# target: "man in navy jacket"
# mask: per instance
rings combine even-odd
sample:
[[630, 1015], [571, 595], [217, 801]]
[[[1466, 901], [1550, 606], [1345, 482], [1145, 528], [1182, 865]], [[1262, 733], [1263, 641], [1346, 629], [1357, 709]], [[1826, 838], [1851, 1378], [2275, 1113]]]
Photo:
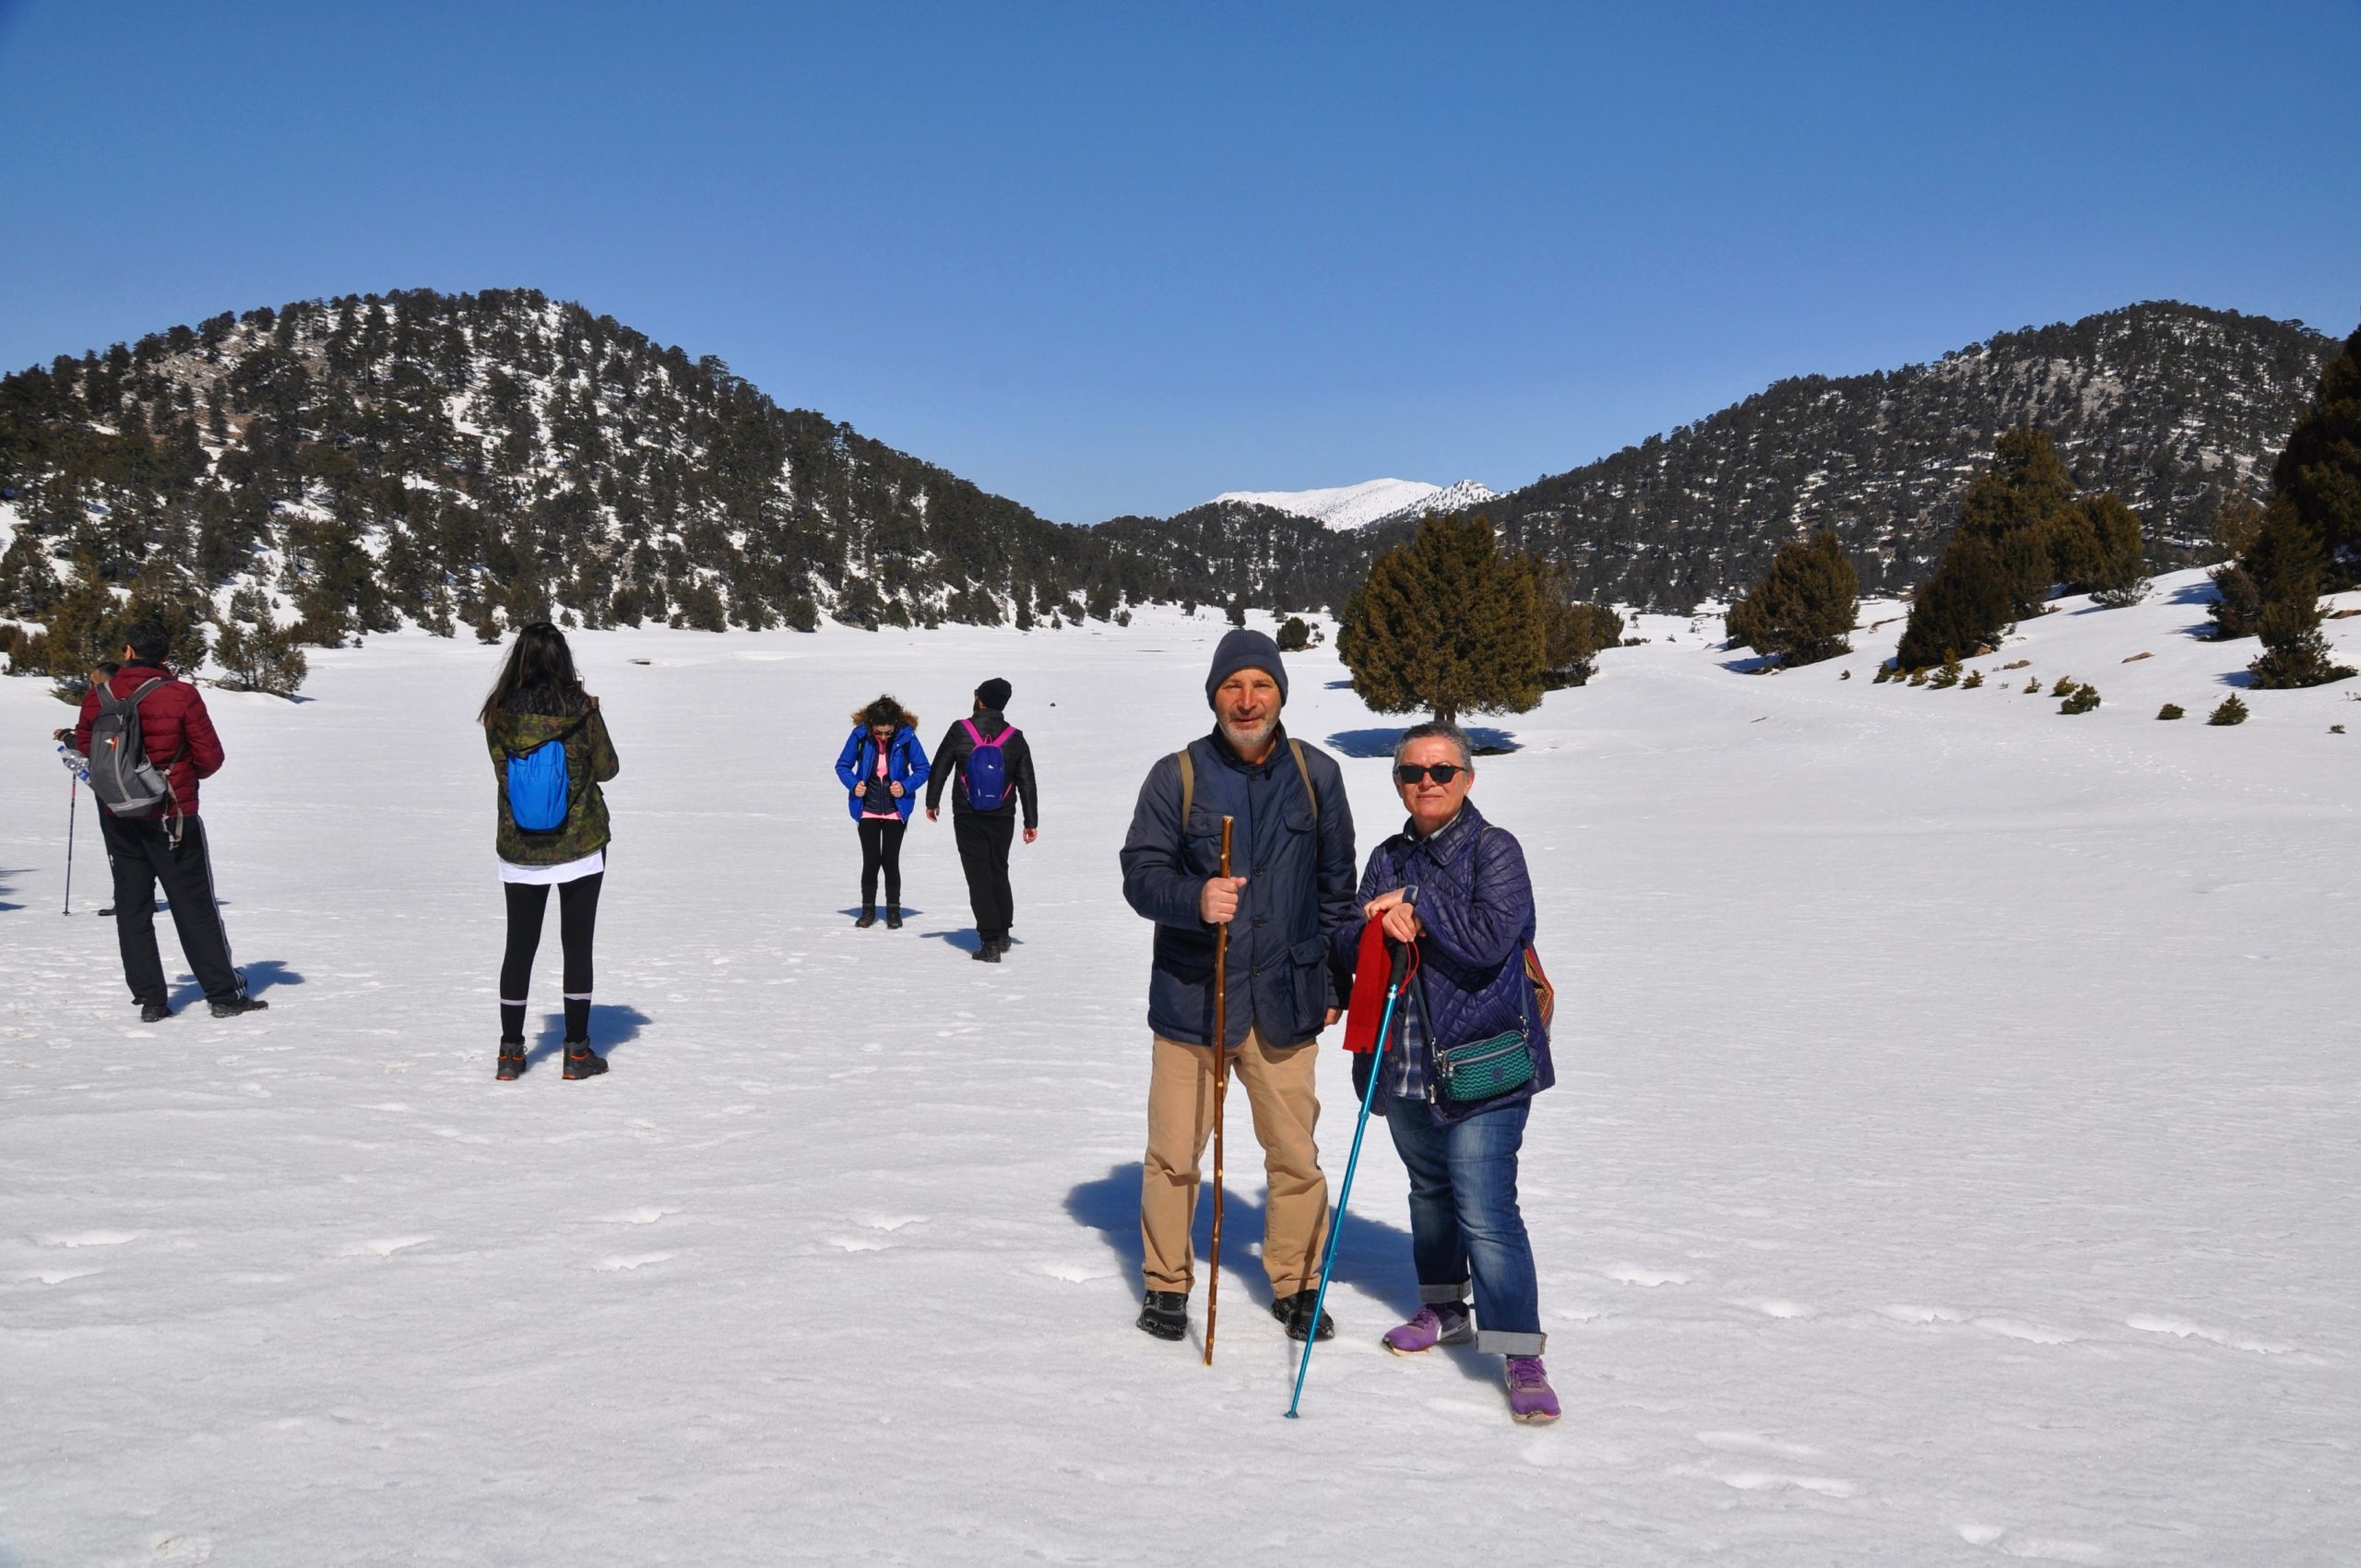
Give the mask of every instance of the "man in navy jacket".
[[[1338, 1016], [1348, 991], [1331, 957], [1330, 932], [1358, 921], [1352, 816], [1337, 765], [1324, 753], [1287, 737], [1280, 720], [1287, 683], [1277, 647], [1266, 635], [1233, 630], [1219, 644], [1204, 689], [1216, 719], [1215, 731], [1156, 763], [1143, 786], [1121, 858], [1127, 902], [1156, 925], [1148, 1016], [1155, 1040], [1141, 1205], [1145, 1299], [1138, 1327], [1163, 1339], [1183, 1338], [1193, 1271], [1192, 1228], [1203, 1153], [1212, 1132], [1215, 1078], [1213, 980], [1216, 932], [1228, 925], [1226, 1053], [1247, 1094], [1269, 1182], [1263, 1262], [1274, 1289], [1273, 1313], [1299, 1340], [1308, 1335], [1327, 1218], [1326, 1183], [1314, 1146], [1316, 1036]], [[1221, 819], [1233, 818], [1233, 876], [1219, 876]]]

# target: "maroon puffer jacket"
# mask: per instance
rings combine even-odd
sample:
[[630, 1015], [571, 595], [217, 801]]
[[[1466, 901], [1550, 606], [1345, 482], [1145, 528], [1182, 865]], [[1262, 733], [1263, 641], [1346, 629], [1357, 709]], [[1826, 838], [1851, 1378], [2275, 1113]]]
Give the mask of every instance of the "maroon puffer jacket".
[[[107, 684], [115, 696], [126, 698], [148, 680], [160, 678], [164, 682], [141, 703], [139, 712], [143, 746], [151, 763], [160, 771], [167, 769], [172, 802], [180, 813], [192, 815], [198, 813], [198, 780], [216, 773], [225, 761], [223, 749], [199, 692], [161, 665], [136, 661], [125, 664]], [[100, 707], [94, 689], [85, 695], [75, 733], [75, 749], [88, 755], [91, 728]], [[167, 814], [161, 802], [143, 815], [153, 818]]]

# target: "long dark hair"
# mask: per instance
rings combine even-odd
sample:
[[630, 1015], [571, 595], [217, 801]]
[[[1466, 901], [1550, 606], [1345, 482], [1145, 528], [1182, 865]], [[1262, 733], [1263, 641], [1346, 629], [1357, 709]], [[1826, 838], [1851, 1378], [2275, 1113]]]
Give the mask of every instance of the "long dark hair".
[[547, 622], [535, 622], [519, 628], [503, 669], [479, 713], [480, 723], [489, 727], [503, 711], [545, 713], [557, 715], [581, 713], [590, 706], [563, 633]]

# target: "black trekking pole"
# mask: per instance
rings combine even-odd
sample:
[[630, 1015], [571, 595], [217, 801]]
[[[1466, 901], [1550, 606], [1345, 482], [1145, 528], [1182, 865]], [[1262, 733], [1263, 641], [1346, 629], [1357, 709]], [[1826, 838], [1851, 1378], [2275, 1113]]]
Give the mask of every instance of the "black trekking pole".
[[71, 880], [78, 801], [78, 787], [82, 775], [78, 758], [61, 744], [60, 749], [69, 771], [69, 826], [65, 870], [65, 886], [62, 915], [71, 916]]

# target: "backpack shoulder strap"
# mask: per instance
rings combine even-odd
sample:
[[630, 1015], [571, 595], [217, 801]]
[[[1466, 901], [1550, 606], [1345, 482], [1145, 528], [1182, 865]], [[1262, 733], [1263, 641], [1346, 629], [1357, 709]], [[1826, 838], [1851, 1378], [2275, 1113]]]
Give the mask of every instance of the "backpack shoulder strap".
[[102, 683], [97, 687], [101, 712], [118, 711], [136, 707], [156, 689], [164, 683], [160, 677], [150, 677], [127, 696], [117, 697], [109, 684]]
[[1191, 748], [1184, 746], [1177, 754], [1181, 788], [1180, 823], [1185, 835], [1193, 800], [1194, 772], [1193, 760]]
[[985, 742], [972, 719], [964, 717], [960, 722], [967, 731], [971, 742], [971, 748], [982, 746]]
[[1305, 789], [1316, 828], [1320, 813], [1320, 808], [1316, 791], [1310, 778], [1307, 761], [1300, 742], [1290, 737], [1288, 745]]

